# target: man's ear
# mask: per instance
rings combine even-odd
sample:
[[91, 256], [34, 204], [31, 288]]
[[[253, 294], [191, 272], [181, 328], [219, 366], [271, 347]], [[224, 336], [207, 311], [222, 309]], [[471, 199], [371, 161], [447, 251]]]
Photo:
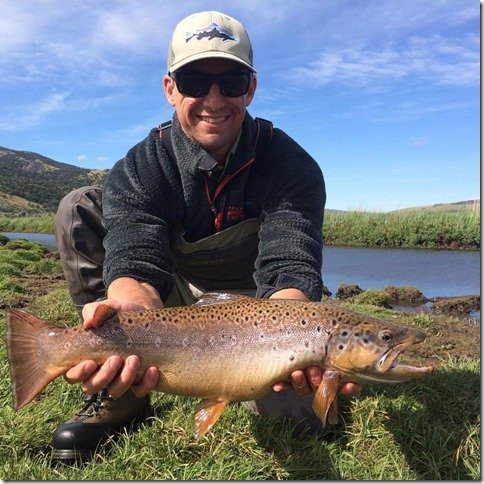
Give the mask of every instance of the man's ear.
[[255, 93], [257, 85], [257, 79], [255, 75], [252, 75], [251, 79], [251, 83], [249, 87], [249, 89], [246, 95], [246, 107], [248, 107], [251, 103]]
[[175, 105], [174, 92], [176, 88], [175, 82], [170, 76], [166, 75], [162, 78], [163, 86], [166, 98], [169, 104], [173, 106]]

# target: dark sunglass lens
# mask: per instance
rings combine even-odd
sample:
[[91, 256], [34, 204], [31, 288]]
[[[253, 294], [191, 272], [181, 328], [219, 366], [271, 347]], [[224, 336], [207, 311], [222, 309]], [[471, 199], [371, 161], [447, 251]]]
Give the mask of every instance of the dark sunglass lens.
[[250, 83], [250, 73], [246, 72], [239, 72], [227, 73], [219, 75], [213, 75], [202, 73], [183, 72], [172, 75], [175, 81], [179, 92], [186, 96], [197, 98], [207, 96], [213, 83], [216, 82], [219, 88], [221, 95], [225, 97], [238, 97], [247, 93]]
[[178, 90], [184, 95], [191, 97], [202, 97], [207, 95], [210, 89], [211, 79], [203, 74], [185, 73], [179, 73], [175, 78]]
[[228, 73], [220, 76], [219, 81], [219, 87], [222, 95], [226, 97], [238, 97], [243, 95], [247, 93], [249, 87], [250, 81], [250, 74], [246, 73]]

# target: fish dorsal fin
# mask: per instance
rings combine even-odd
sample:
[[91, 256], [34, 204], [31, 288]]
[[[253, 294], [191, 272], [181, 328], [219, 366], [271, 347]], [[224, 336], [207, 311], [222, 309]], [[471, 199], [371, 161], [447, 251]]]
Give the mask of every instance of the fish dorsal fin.
[[195, 413], [195, 436], [197, 440], [204, 436], [218, 420], [227, 405], [228, 402], [222, 401], [206, 401], [197, 406]]
[[336, 398], [339, 387], [341, 375], [338, 371], [330, 370], [324, 370], [323, 379], [314, 397], [313, 404], [313, 408], [315, 412], [324, 424], [328, 421], [333, 424], [338, 422], [336, 402]]
[[249, 296], [239, 294], [229, 293], [223, 293], [209, 292], [201, 295], [200, 299], [193, 305], [201, 306], [206, 305], [223, 304], [238, 300], [243, 299], [249, 298]]
[[96, 327], [100, 326], [106, 320], [117, 314], [117, 310], [106, 304], [100, 304], [95, 310], [92, 321], [93, 326]]

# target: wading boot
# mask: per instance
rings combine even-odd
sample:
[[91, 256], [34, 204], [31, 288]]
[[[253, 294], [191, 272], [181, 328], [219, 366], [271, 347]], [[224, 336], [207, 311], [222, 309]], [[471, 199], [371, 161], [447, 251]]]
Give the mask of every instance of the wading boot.
[[103, 389], [100, 393], [92, 395], [86, 397], [84, 406], [74, 417], [59, 426], [54, 433], [51, 444], [53, 448], [52, 457], [53, 461], [68, 463], [82, 462], [90, 459], [96, 450], [106, 447], [107, 442], [114, 436], [125, 429], [134, 430], [139, 423], [153, 415], [153, 409], [150, 403], [149, 395], [137, 399], [130, 389], [119, 398], [113, 398], [108, 395], [107, 389]]

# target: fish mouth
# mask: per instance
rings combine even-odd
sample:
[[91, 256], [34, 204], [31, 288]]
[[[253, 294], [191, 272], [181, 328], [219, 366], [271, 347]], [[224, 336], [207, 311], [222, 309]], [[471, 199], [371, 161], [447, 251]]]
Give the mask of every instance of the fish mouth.
[[419, 367], [398, 363], [398, 357], [402, 351], [412, 345], [414, 341], [399, 344], [385, 352], [377, 363], [378, 379], [388, 382], [397, 382], [424, 377], [433, 372], [434, 367], [430, 366]]

